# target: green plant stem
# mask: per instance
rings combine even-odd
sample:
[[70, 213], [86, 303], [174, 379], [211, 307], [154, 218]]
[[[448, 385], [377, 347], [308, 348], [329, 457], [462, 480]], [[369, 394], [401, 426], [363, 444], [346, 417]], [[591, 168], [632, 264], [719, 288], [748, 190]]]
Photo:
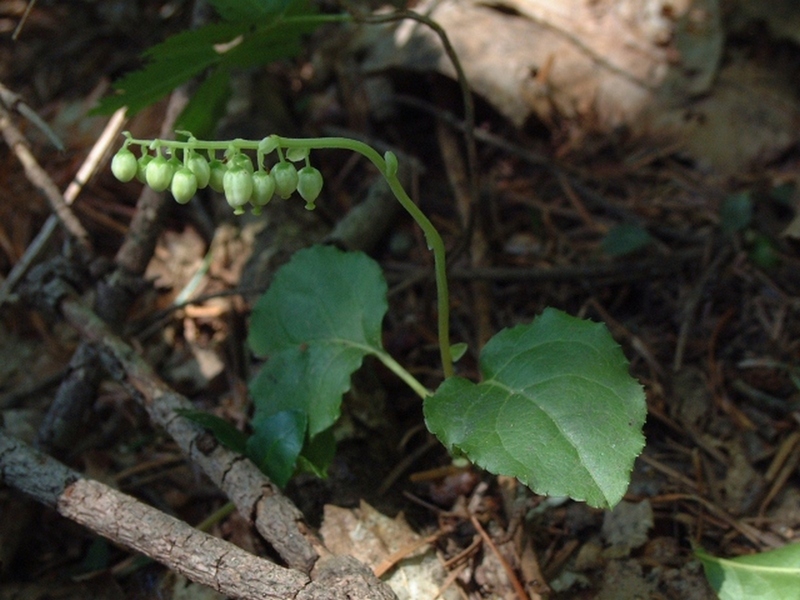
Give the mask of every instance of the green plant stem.
[[[454, 373], [449, 331], [449, 296], [446, 267], [446, 253], [444, 243], [439, 233], [428, 218], [406, 193], [396, 174], [387, 169], [386, 161], [376, 150], [361, 141], [339, 137], [317, 138], [288, 138], [277, 136], [270, 136], [279, 151], [295, 148], [318, 149], [341, 149], [357, 152], [372, 162], [384, 177], [397, 200], [423, 230], [428, 247], [433, 253], [437, 296], [438, 330], [439, 345], [443, 371], [445, 378], [451, 377]], [[128, 135], [125, 145], [135, 144], [140, 146], [153, 147], [158, 151], [162, 148], [175, 149], [202, 148], [209, 150], [226, 150], [232, 146], [242, 150], [259, 150], [260, 141], [237, 139], [226, 141], [200, 141], [194, 140], [187, 142], [168, 140], [137, 140]]]
[[375, 352], [373, 348], [371, 352], [390, 370], [409, 386], [416, 393], [423, 399], [431, 395], [431, 391], [426, 388], [407, 370], [395, 360], [392, 356], [385, 352]]
[[213, 513], [196, 526], [196, 529], [206, 532], [209, 532], [214, 525], [218, 523], [231, 514], [237, 509], [233, 502], [228, 502]]

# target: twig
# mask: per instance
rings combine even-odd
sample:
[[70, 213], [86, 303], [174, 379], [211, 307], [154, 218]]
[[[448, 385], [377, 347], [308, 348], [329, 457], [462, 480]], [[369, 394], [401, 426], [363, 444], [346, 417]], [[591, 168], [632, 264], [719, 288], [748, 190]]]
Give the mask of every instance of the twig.
[[27, 4], [24, 12], [19, 22], [12, 35], [12, 40], [16, 41], [26, 21], [36, 2], [36, 0], [29, 0]]
[[516, 595], [519, 600], [528, 600], [529, 596], [522, 585], [512, 567], [501, 553], [491, 538], [484, 529], [476, 517], [471, 514], [470, 519], [473, 525], [480, 535], [483, 541], [497, 558], [506, 574], [514, 590]]
[[16, 111], [36, 126], [41, 131], [46, 135], [51, 142], [58, 150], [63, 152], [65, 149], [62, 142], [58, 136], [36, 112], [22, 100], [21, 96], [13, 92], [0, 83], [0, 101], [4, 104], [6, 109], [10, 111]]
[[63, 316], [86, 340], [96, 343], [104, 354], [104, 366], [118, 380], [123, 383], [147, 411], [151, 419], [166, 430], [182, 450], [236, 505], [241, 514], [252, 519], [258, 531], [278, 553], [288, 566], [312, 577], [312, 583], [299, 598], [317, 598], [316, 594], [329, 593], [334, 586], [338, 595], [321, 597], [346, 597], [355, 600], [375, 600], [396, 598], [390, 588], [375, 577], [369, 568], [352, 558], [333, 556], [304, 521], [302, 513], [251, 461], [223, 447], [201, 428], [178, 413], [182, 410], [190, 410], [194, 407], [188, 399], [169, 388], [131, 347], [118, 338], [100, 318], [74, 298], [65, 298], [60, 305]]
[[[70, 205], [75, 201], [86, 182], [88, 182], [101, 164], [110, 146], [116, 139], [125, 124], [125, 109], [120, 109], [113, 115], [64, 193], [64, 200], [66, 204]], [[51, 214], [20, 260], [16, 263], [7, 277], [0, 286], [0, 306], [6, 302], [10, 294], [37, 258], [48, 242], [58, 223], [58, 218]]]
[[197, 530], [185, 523], [99, 482], [86, 479], [77, 472], [15, 440], [0, 430], [0, 475], [5, 482], [42, 503], [56, 509], [61, 515], [78, 523], [118, 544], [141, 553], [196, 582], [212, 588], [230, 597], [258, 600], [265, 599], [283, 600], [296, 598], [310, 582], [309, 578], [298, 571], [281, 567], [253, 555], [227, 542]]
[[373, 571], [377, 577], [381, 577], [394, 567], [397, 564], [404, 559], [411, 556], [415, 552], [421, 548], [437, 541], [444, 531], [439, 531], [426, 537], [414, 541], [397, 550], [374, 567]]
[[210, 445], [200, 440], [205, 431], [177, 413], [181, 410], [190, 410], [194, 408], [189, 400], [169, 388], [133, 349], [116, 336], [101, 319], [77, 300], [65, 299], [61, 306], [64, 317], [87, 341], [95, 343], [102, 349], [105, 366], [112, 376], [127, 386], [137, 401], [141, 403], [155, 423], [163, 427], [173, 438], [181, 448], [237, 506], [241, 514], [253, 516], [257, 530], [271, 544], [290, 567], [309, 573], [319, 556], [315, 546], [323, 547], [303, 523], [302, 514], [282, 494], [278, 488], [249, 461], [213, 441]]
[[79, 244], [89, 254], [92, 248], [88, 233], [80, 222], [70, 209], [63, 196], [47, 173], [41, 166], [33, 155], [25, 139], [13, 123], [10, 114], [4, 107], [0, 106], [0, 129], [7, 144], [22, 164], [30, 182], [42, 192], [50, 204], [53, 211], [65, 229]]

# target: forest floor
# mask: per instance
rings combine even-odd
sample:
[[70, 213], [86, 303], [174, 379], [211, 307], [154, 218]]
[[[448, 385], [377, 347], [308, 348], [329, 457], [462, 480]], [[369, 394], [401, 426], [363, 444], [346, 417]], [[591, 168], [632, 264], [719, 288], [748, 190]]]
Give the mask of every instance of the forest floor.
[[[800, 159], [794, 146], [773, 161], [723, 176], [669, 150], [618, 135], [586, 135], [576, 144], [567, 124], [513, 126], [482, 99], [477, 104], [479, 207], [470, 206], [462, 131], [459, 86], [439, 74], [390, 73], [398, 103], [380, 120], [351, 88], [355, 75], [310, 78], [316, 40], [300, 59], [237, 75], [231, 104], [218, 136], [259, 138], [275, 131], [306, 136], [345, 130], [396, 151], [415, 166], [411, 177], [413, 196], [443, 233], [452, 261], [453, 338], [470, 346], [458, 374], [478, 381], [478, 351], [487, 338], [504, 327], [530, 321], [548, 305], [607, 325], [647, 394], [646, 444], [623, 502], [611, 512], [534, 494], [512, 481], [472, 469], [454, 469], [447, 452], [424, 432], [420, 399], [382, 367], [367, 361], [346, 397], [336, 459], [326, 480], [300, 475], [285, 491], [332, 548], [358, 553], [350, 537], [358, 527], [369, 529], [359, 560], [385, 561], [392, 541], [428, 538], [447, 598], [520, 598], [520, 584], [529, 596], [554, 599], [715, 598], [693, 549], [731, 558], [800, 541], [800, 247], [787, 231], [795, 215]], [[221, 198], [209, 194], [183, 208], [171, 203], [136, 300], [116, 329], [176, 392], [244, 429], [251, 408], [246, 385], [255, 368], [245, 344], [248, 313], [274, 268], [294, 250], [324, 238], [369, 191], [376, 177], [369, 167], [340, 153], [324, 152], [314, 161], [327, 177], [323, 198], [314, 214], [278, 201], [263, 217], [234, 218]], [[40, 1], [17, 41], [10, 40], [20, 3], [0, 1], [0, 82], [23, 98], [53, 127], [67, 149], [56, 151], [36, 129], [15, 116], [41, 164], [61, 191], [67, 187], [109, 119], [86, 114], [115, 77], [136, 65], [141, 51], [187, 24], [184, 3], [79, 2], [69, 9]], [[135, 556], [8, 488], [0, 487], [0, 598], [169, 598], [214, 596]], [[228, 503], [224, 494], [210, 483], [119, 383], [103, 378], [69, 445], [51, 452], [67, 465], [194, 525]], [[5, 431], [31, 443], [65, 376], [81, 337], [67, 323], [10, 298], [0, 311], [0, 405]], [[397, 213], [380, 228], [368, 251], [383, 267], [390, 285], [390, 308], [383, 337], [386, 349], [432, 389], [441, 378], [436, 341], [435, 294], [426, 242], [411, 220]], [[6, 145], [1, 154], [0, 272], [5, 277], [23, 257], [51, 211]], [[123, 245], [142, 185], [115, 182], [106, 165], [84, 187], [72, 209], [92, 238], [98, 264], [108, 264]], [[211, 525], [208, 531], [251, 551], [272, 556], [246, 519], [234, 512]], [[163, 101], [126, 124], [138, 137], [157, 136], [166, 115]], [[798, 48], [757, 39], [759, 53], [800, 56]], [[58, 230], [41, 258], [70, 252]]]

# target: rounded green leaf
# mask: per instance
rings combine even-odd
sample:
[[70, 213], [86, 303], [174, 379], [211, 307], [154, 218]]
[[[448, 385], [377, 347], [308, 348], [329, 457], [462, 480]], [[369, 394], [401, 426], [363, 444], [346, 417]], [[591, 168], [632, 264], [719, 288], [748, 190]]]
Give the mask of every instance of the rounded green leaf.
[[621, 499], [627, 488], [634, 459], [642, 450], [645, 442], [641, 431], [646, 415], [645, 397], [642, 388], [628, 373], [626, 358], [604, 325], [581, 320], [554, 309], [547, 309], [531, 323], [501, 331], [483, 348], [480, 361], [483, 381], [477, 385], [461, 377], [448, 378], [424, 403], [427, 426], [447, 447], [461, 451], [473, 462], [493, 473], [514, 476], [538, 493], [572, 497], [598, 507], [614, 506]]
[[253, 420], [253, 434], [247, 441], [247, 456], [280, 487], [285, 487], [295, 470], [297, 459], [303, 447], [307, 423], [306, 415], [302, 411], [294, 410], [288, 410], [265, 416], [259, 416]]
[[756, 598], [760, 600], [779, 600], [800, 599], [800, 543], [791, 543], [777, 549], [730, 559], [724, 559], [711, 556], [701, 549], [696, 549], [695, 554], [702, 562], [706, 576], [711, 586], [719, 596], [720, 600], [735, 600]]
[[327, 246], [315, 246], [298, 252], [276, 273], [272, 285], [256, 304], [252, 313], [248, 342], [254, 353], [269, 359], [249, 386], [258, 414], [271, 414], [285, 410], [301, 410], [309, 415], [309, 434], [311, 438], [331, 426], [339, 416], [342, 395], [350, 388], [350, 376], [361, 364], [366, 354], [382, 352], [381, 327], [387, 308], [386, 296], [387, 286], [379, 265], [365, 254], [346, 252]]

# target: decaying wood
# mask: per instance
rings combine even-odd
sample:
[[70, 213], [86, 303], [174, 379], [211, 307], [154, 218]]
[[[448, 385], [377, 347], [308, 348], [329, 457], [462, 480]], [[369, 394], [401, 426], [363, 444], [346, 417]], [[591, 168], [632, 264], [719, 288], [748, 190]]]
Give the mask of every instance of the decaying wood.
[[[576, 148], [587, 135], [624, 133], [644, 144], [676, 148], [703, 167], [729, 174], [769, 162], [796, 143], [800, 114], [794, 90], [788, 88], [791, 71], [776, 71], [775, 65], [737, 57], [722, 64], [724, 32], [720, 0], [595, 0], [428, 0], [415, 7], [442, 25], [462, 63], [471, 88], [517, 126], [534, 118], [557, 131]], [[406, 22], [379, 32], [364, 32], [358, 50], [367, 49], [363, 70], [380, 77], [390, 68], [455, 75], [436, 35], [420, 24]]]
[[[723, 38], [717, 0], [684, 0], [672, 3], [669, 11], [663, 11], [659, 0], [632, 0], [628, 2], [569, 0], [525, 0], [465, 1], [446, 0], [441, 2], [424, 2], [415, 9], [427, 14], [446, 30], [465, 69], [469, 85], [518, 125], [534, 114], [547, 122], [556, 116], [588, 119], [607, 130], [620, 125], [633, 124], [646, 105], [657, 99], [671, 104], [709, 90], [721, 56]], [[405, 23], [373, 46], [365, 68], [380, 71], [391, 65], [420, 70], [435, 70], [455, 76], [434, 34], [417, 24]]]
[[89, 480], [51, 458], [8, 436], [0, 429], [0, 479], [56, 510], [63, 516], [76, 522], [120, 545], [143, 554], [196, 582], [210, 587], [228, 596], [245, 599], [266, 599], [285, 600], [295, 598], [310, 582], [309, 578], [297, 570], [283, 568], [253, 555], [230, 543], [197, 530], [183, 522], [97, 481]]

